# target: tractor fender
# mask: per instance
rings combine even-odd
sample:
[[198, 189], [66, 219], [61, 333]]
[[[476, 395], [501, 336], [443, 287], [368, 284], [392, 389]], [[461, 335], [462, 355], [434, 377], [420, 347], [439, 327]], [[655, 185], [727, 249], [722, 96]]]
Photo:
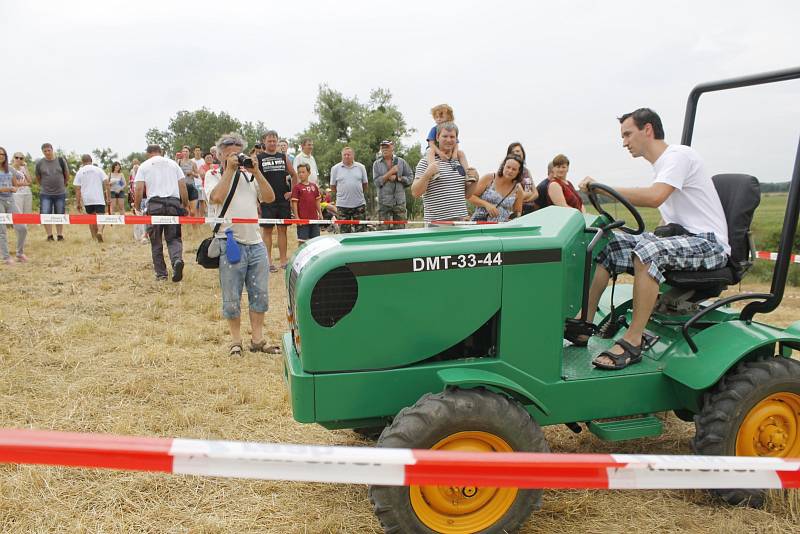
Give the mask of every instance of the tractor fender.
[[549, 415], [550, 411], [538, 398], [516, 382], [502, 375], [490, 371], [478, 369], [444, 369], [436, 372], [439, 378], [445, 386], [473, 387], [484, 386], [502, 390], [521, 400], [525, 404], [532, 404], [545, 415]]
[[673, 380], [693, 390], [704, 390], [714, 385], [727, 371], [744, 358], [761, 348], [778, 343], [800, 349], [800, 321], [783, 330], [755, 322], [749, 323], [739, 320], [721, 322], [691, 336], [699, 350], [695, 354], [682, 338], [666, 351], [660, 361], [665, 362], [664, 374]]

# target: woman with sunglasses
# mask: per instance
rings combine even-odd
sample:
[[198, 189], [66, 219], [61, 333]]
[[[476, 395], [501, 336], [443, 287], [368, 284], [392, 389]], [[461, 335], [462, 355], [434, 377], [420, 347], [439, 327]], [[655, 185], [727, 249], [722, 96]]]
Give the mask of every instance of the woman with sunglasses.
[[16, 192], [13, 195], [18, 213], [32, 213], [32, 203], [33, 197], [31, 189], [32, 179], [28, 170], [25, 156], [20, 152], [15, 152], [11, 164], [16, 171], [22, 175], [19, 178]]
[[[0, 213], [18, 213], [17, 209], [13, 196], [16, 189], [24, 183], [22, 174], [9, 165], [8, 158], [8, 154], [4, 147], [0, 147]], [[7, 265], [15, 264], [10, 255], [9, 251], [6, 228], [6, 224], [0, 224], [0, 261]], [[21, 262], [28, 261], [24, 253], [24, 245], [27, 234], [27, 226], [16, 224], [14, 226], [17, 238], [17, 259]]]
[[508, 154], [503, 160], [497, 172], [484, 175], [478, 182], [468, 201], [477, 207], [471, 219], [477, 221], [505, 222], [512, 218], [521, 214], [524, 196], [524, 192], [520, 183], [522, 178], [523, 162], [521, 158], [514, 154]]

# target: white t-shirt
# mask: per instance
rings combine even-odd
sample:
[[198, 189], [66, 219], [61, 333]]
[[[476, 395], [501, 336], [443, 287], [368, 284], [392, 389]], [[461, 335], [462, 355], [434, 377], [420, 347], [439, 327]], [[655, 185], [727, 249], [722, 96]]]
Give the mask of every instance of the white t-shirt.
[[162, 156], [153, 156], [140, 165], [135, 177], [135, 182], [144, 182], [146, 187], [147, 195], [149, 198], [156, 197], [175, 197], [180, 199], [179, 181], [184, 179], [184, 174], [179, 165], [174, 161]]
[[692, 233], [714, 233], [718, 241], [724, 246], [726, 254], [730, 254], [726, 218], [718, 194], [702, 160], [693, 148], [682, 145], [670, 145], [653, 165], [655, 173], [654, 182], [666, 183], [676, 189], [658, 208], [665, 223], [678, 223]]
[[198, 159], [192, 159], [193, 163], [195, 163], [196, 166], [198, 170], [199, 170], [201, 166], [205, 163], [204, 160], [205, 159], [200, 158]]
[[81, 166], [74, 178], [73, 185], [81, 188], [81, 192], [82, 202], [84, 206], [93, 205], [106, 205], [104, 193], [104, 182], [108, 182], [108, 177], [103, 170], [91, 164]]
[[[224, 215], [225, 218], [250, 218], [255, 219], [259, 218], [258, 186], [251, 174], [242, 170], [236, 190]], [[232, 227], [234, 239], [238, 242], [250, 245], [262, 242], [258, 224], [238, 224], [222, 223], [216, 237], [225, 237], [225, 230]], [[211, 193], [221, 180], [222, 176], [221, 170], [211, 170], [206, 172], [204, 189], [208, 199], [209, 217], [217, 217], [221, 211], [225, 199], [219, 204], [211, 202]], [[230, 189], [225, 191], [226, 198]]]
[[310, 165], [311, 169], [309, 179], [310, 183], [318, 184], [318, 169], [317, 164], [313, 155], [307, 155], [301, 151], [301, 152], [296, 155], [293, 161], [293, 166], [296, 172], [298, 165], [305, 163]]

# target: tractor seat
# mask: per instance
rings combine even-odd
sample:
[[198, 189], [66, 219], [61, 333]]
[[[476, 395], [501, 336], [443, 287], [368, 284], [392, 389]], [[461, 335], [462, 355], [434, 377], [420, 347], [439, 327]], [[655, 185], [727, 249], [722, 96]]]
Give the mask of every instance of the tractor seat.
[[754, 212], [760, 202], [760, 188], [758, 180], [752, 176], [744, 174], [722, 174], [713, 176], [712, 180], [717, 191], [726, 217], [731, 254], [728, 263], [724, 268], [707, 271], [668, 271], [664, 273], [667, 284], [675, 288], [695, 291], [694, 298], [710, 298], [718, 296], [729, 286], [738, 283], [752, 264], [751, 253], [753, 253], [750, 229]]

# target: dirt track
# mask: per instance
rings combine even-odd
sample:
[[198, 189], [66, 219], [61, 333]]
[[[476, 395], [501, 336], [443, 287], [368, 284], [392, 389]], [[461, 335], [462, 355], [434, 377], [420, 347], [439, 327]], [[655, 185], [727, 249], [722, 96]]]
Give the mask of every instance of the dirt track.
[[[44, 243], [42, 228], [30, 227], [30, 264], [0, 269], [3, 290], [0, 305], [0, 426], [125, 434], [325, 444], [365, 444], [349, 431], [329, 432], [317, 426], [294, 423], [287, 404], [278, 356], [248, 355], [233, 361], [226, 356], [227, 335], [219, 310], [219, 290], [215, 271], [205, 271], [194, 265], [192, 253], [185, 253], [188, 266], [183, 284], [154, 282], [147, 246], [133, 244], [130, 228], [109, 228], [105, 245], [91, 244], [85, 227], [68, 227], [66, 243]], [[212, 533], [243, 532], [379, 532], [363, 486], [355, 486], [206, 479], [153, 474], [2, 465], [0, 469], [0, 532], [171, 532]], [[725, 508], [700, 491], [546, 491], [543, 510], [535, 515], [522, 532], [791, 532], [800, 520], [800, 499], [797, 494], [771, 499], [767, 511]], [[615, 444], [603, 442], [585, 432], [577, 436], [562, 428], [545, 429], [552, 449], [560, 452], [687, 453], [693, 427], [669, 415], [666, 419], [666, 432], [658, 438]], [[272, 308], [268, 314], [268, 330], [272, 343], [285, 328], [283, 279], [274, 275], [270, 282]], [[769, 320], [782, 325], [800, 318], [800, 291], [792, 289], [780, 309]], [[189, 231], [187, 251], [192, 251], [206, 231]], [[760, 286], [744, 286], [748, 290], [766, 289]]]

